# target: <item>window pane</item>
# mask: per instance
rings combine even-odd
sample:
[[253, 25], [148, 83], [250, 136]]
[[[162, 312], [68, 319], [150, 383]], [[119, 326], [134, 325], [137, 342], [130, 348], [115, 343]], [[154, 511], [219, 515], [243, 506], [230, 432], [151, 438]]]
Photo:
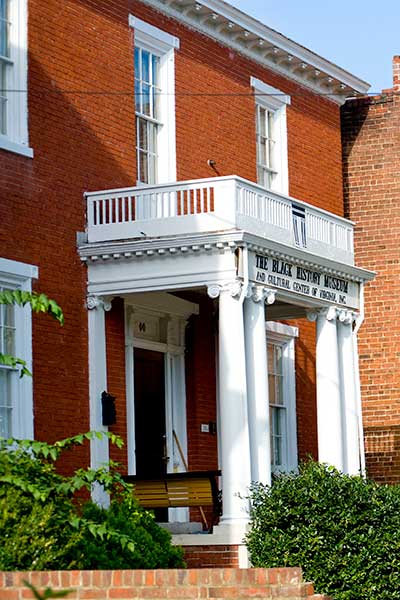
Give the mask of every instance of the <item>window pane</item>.
[[144, 82], [150, 83], [150, 54], [149, 52], [142, 49], [141, 66], [142, 67], [141, 78]]
[[281, 405], [282, 406], [284, 405], [283, 386], [283, 378], [282, 376], [278, 376], [276, 377], [275, 396], [275, 404]]
[[269, 403], [272, 404], [276, 404], [275, 389], [275, 378], [273, 375], [269, 375], [268, 379], [269, 395]]
[[15, 354], [15, 307], [11, 305], [0, 305], [0, 351], [6, 354]]
[[144, 115], [151, 116], [150, 107], [150, 86], [147, 84], [142, 84], [142, 112]]
[[152, 82], [154, 86], [158, 86], [159, 84], [159, 57], [152, 55], [152, 73], [153, 79], [152, 77]]
[[267, 164], [267, 148], [266, 141], [264, 138], [260, 137], [258, 147], [258, 162], [263, 165]]
[[8, 27], [9, 29], [8, 20], [8, 0], [0, 0], [0, 54], [4, 56], [9, 56], [9, 52]]
[[11, 371], [4, 369], [0, 369], [0, 437], [7, 438], [12, 437], [11, 420], [12, 416], [11, 395], [11, 378], [13, 374]]
[[259, 106], [258, 115], [258, 133], [262, 136], [266, 137], [266, 112], [264, 108], [260, 107]]
[[140, 177], [140, 181], [144, 183], [149, 183], [148, 172], [148, 157], [146, 153], [139, 151], [139, 165]]
[[153, 153], [153, 154], [157, 154], [157, 125], [149, 122], [149, 151]]
[[266, 127], [267, 129], [266, 134], [269, 139], [273, 139], [274, 138], [273, 129], [273, 113], [269, 111], [267, 113], [266, 123]]
[[148, 140], [147, 125], [147, 121], [143, 119], [138, 119], [138, 147], [143, 150], [147, 150], [148, 148]]
[[282, 347], [278, 345], [276, 346], [275, 347], [275, 354], [276, 362], [275, 360], [276, 368], [276, 373], [282, 375], [283, 371], [282, 360]]
[[140, 79], [140, 62], [141, 50], [139, 47], [135, 47], [134, 52], [134, 64], [135, 78]]
[[141, 86], [139, 80], [135, 80], [135, 111], [138, 112], [142, 112], [141, 107]]
[[0, 60], [0, 133], [6, 134], [6, 120], [7, 116], [6, 114], [7, 108], [6, 85], [6, 75], [7, 65]]
[[274, 345], [272, 344], [268, 344], [267, 347], [268, 367], [268, 373], [274, 373]]
[[285, 419], [285, 410], [278, 408], [270, 408], [271, 428], [271, 448], [272, 462], [273, 466], [284, 466], [285, 458], [285, 452], [284, 450], [286, 442]]

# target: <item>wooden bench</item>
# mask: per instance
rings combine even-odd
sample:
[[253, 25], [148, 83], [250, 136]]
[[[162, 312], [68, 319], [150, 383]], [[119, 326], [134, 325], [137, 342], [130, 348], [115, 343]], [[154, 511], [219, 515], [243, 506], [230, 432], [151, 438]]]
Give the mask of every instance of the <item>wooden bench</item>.
[[[201, 509], [206, 506], [213, 506], [213, 525], [221, 513], [221, 495], [218, 489], [217, 477], [221, 475], [221, 471], [190, 471], [192, 472], [166, 474], [159, 478], [152, 477], [124, 476], [123, 479], [134, 486], [134, 494], [139, 503], [146, 509], [186, 507], [197, 507]], [[205, 513], [201, 510], [203, 519]]]

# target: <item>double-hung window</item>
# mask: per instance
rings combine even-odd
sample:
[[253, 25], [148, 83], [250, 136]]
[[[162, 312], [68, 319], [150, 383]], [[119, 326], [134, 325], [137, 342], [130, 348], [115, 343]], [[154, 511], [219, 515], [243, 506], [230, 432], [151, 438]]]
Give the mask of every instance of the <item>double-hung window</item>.
[[257, 171], [257, 182], [264, 187], [288, 195], [288, 169], [287, 146], [286, 113], [286, 105], [290, 103], [290, 98], [276, 89], [252, 77], [250, 85], [254, 88], [256, 116], [256, 149]]
[[[20, 377], [20, 371], [0, 363], [0, 438], [33, 438], [32, 378], [28, 376]], [[29, 306], [22, 307], [13, 305], [0, 305], [0, 352], [20, 358], [26, 361], [28, 369], [31, 370], [32, 356], [32, 342], [31, 311]], [[0, 258], [0, 290], [9, 289], [21, 289], [30, 291], [32, 278], [36, 278], [38, 274], [37, 268], [27, 264]]]
[[7, 133], [7, 97], [6, 93], [7, 83], [7, 70], [11, 62], [10, 57], [10, 30], [9, 9], [9, 0], [0, 0], [0, 82], [1, 86], [0, 99], [0, 133], [4, 135]]
[[139, 181], [146, 184], [155, 183], [158, 178], [158, 134], [163, 125], [160, 119], [159, 103], [161, 90], [159, 85], [160, 73], [160, 57], [141, 47], [135, 47], [135, 96], [136, 130], [137, 172]]
[[256, 103], [256, 129], [257, 151], [257, 180], [259, 184], [271, 190], [275, 178], [278, 174], [277, 170], [275, 145], [276, 147], [274, 120], [274, 113], [262, 104]]
[[267, 322], [268, 383], [269, 395], [270, 429], [271, 461], [272, 472], [290, 471], [296, 468], [297, 464], [296, 402], [295, 391], [294, 339], [298, 334], [297, 328], [273, 322]]
[[28, 133], [27, 124], [28, 120], [27, 105], [27, 0], [0, 0], [0, 148], [27, 156], [32, 157], [34, 152], [28, 146]]
[[175, 119], [175, 98], [174, 53], [179, 47], [179, 40], [175, 37], [130, 15], [130, 24], [134, 31], [135, 46], [134, 57], [136, 133], [137, 178], [139, 184], [150, 184], [170, 182], [176, 180]]

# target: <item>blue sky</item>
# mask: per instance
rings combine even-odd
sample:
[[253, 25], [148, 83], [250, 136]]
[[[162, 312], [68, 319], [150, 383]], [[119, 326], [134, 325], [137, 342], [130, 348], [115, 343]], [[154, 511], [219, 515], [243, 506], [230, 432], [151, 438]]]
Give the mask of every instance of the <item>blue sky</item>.
[[400, 54], [400, 0], [277, 0], [228, 0], [229, 3], [258, 19], [274, 29], [370, 83], [372, 93], [392, 86], [391, 60], [393, 55]]

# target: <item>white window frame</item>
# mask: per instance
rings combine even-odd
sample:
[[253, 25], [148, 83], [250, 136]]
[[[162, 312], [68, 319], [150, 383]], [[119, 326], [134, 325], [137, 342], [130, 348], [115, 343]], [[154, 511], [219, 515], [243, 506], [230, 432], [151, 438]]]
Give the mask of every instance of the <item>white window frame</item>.
[[6, 134], [0, 134], [0, 149], [5, 150], [31, 158], [33, 157], [33, 149], [29, 147], [28, 138], [28, 108], [27, 87], [28, 83], [27, 70], [27, 0], [8, 0], [9, 19], [11, 23], [9, 31], [9, 41], [10, 47], [9, 56], [6, 62], [8, 63], [6, 79], [6, 89], [15, 91], [6, 92], [7, 98]]
[[282, 355], [283, 367], [283, 395], [284, 405], [286, 409], [286, 459], [284, 463], [280, 468], [272, 467], [272, 472], [286, 472], [295, 470], [298, 466], [297, 431], [296, 400], [295, 367], [295, 339], [299, 336], [298, 328], [272, 321], [266, 323], [266, 332], [267, 344], [271, 343], [280, 345], [283, 351]]
[[279, 90], [265, 83], [258, 79], [251, 77], [250, 84], [254, 91], [256, 107], [256, 120], [257, 118], [257, 106], [261, 106], [270, 112], [273, 116], [274, 139], [275, 143], [273, 152], [276, 175], [272, 178], [271, 190], [285, 195], [289, 194], [288, 159], [287, 128], [286, 108], [290, 103], [290, 97]]
[[[133, 28], [135, 45], [159, 57], [160, 61], [159, 68], [159, 83], [161, 90], [159, 105], [159, 120], [162, 124], [159, 128], [157, 136], [157, 183], [168, 183], [176, 181], [176, 136], [175, 113], [175, 50], [179, 49], [180, 43], [178, 38], [131, 15], [129, 15], [129, 25]], [[138, 181], [138, 185], [144, 185]]]
[[[33, 420], [33, 393], [32, 378], [28, 376], [20, 378], [17, 369], [1, 366], [0, 368], [16, 371], [13, 379], [11, 392], [12, 418], [12, 437], [19, 439], [33, 439], [34, 435]], [[0, 283], [1, 287], [12, 289], [20, 289], [31, 292], [32, 279], [38, 278], [38, 268], [32, 265], [16, 261], [0, 258]], [[28, 305], [24, 307], [15, 306], [15, 324], [16, 328], [15, 347], [15, 356], [26, 361], [28, 369], [32, 372], [32, 320], [31, 309]]]

